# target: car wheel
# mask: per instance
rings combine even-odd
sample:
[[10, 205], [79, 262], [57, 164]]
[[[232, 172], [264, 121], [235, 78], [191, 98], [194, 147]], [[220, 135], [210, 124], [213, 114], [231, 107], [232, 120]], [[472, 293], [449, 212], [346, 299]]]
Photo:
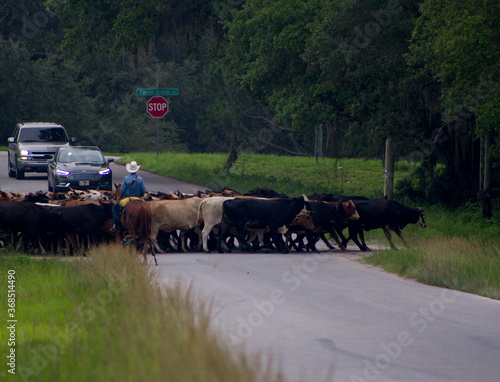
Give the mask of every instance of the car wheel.
[[21, 170], [17, 167], [17, 163], [16, 166], [16, 170], [15, 175], [16, 179], [20, 180], [24, 179], [25, 175], [25, 172]]
[[50, 178], [48, 178], [48, 191], [50, 192], [54, 192], [54, 190], [51, 185], [50, 182]]
[[10, 158], [10, 154], [8, 157], [8, 175], [10, 178], [14, 178], [16, 174], [14, 170], [11, 167]]

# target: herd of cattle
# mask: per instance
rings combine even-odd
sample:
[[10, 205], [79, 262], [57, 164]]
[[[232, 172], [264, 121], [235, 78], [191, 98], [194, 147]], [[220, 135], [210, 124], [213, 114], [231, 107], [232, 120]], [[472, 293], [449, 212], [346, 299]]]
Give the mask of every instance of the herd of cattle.
[[[425, 228], [423, 211], [418, 208], [411, 208], [385, 198], [373, 200], [362, 197], [346, 197], [327, 194], [305, 196], [293, 198], [264, 189], [257, 189], [244, 195], [226, 189], [219, 192], [208, 191], [190, 195], [179, 193], [148, 193], [142, 201], [130, 202], [125, 208], [122, 217], [125, 232], [114, 232], [111, 209], [116, 200], [115, 193], [103, 191], [73, 191], [64, 194], [39, 192], [25, 196], [0, 192], [0, 230], [5, 241], [11, 238], [14, 244], [23, 243], [25, 252], [65, 252], [105, 241], [122, 240], [129, 242], [134, 239], [137, 244], [148, 242], [156, 252], [200, 250], [225, 252], [236, 246], [246, 251], [267, 250], [277, 250], [284, 253], [294, 250], [317, 251], [316, 244], [321, 239], [330, 249], [334, 248], [324, 235], [329, 234], [335, 241], [340, 249], [344, 250], [351, 239], [363, 251], [369, 250], [364, 240], [363, 232], [378, 228], [383, 229], [393, 249], [390, 231], [394, 231], [406, 245], [401, 230], [410, 223]], [[346, 238], [343, 232], [348, 229]]]

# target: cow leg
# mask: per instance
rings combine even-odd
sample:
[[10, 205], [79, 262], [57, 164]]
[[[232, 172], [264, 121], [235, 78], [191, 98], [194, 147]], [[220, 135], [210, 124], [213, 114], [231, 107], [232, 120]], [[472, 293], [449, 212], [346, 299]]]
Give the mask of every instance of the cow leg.
[[308, 242], [307, 245], [307, 251], [318, 253], [319, 251], [316, 247], [316, 243], [318, 242], [319, 238], [318, 234], [311, 232], [307, 232], [306, 234]]
[[306, 249], [306, 247], [303, 241], [307, 234], [308, 233], [304, 231], [297, 235], [296, 239], [292, 241], [292, 246], [297, 250], [295, 251], [302, 252], [305, 247]]
[[186, 249], [185, 236], [186, 231], [181, 230], [180, 233], [179, 239], [180, 243], [179, 248], [182, 252], [187, 253], [188, 253], [188, 250]]
[[398, 229], [394, 231], [396, 232], [396, 233], [400, 238], [402, 242], [405, 247], [408, 247], [408, 245], [404, 237], [403, 236], [402, 231]]
[[[222, 247], [222, 242], [231, 227], [228, 223], [221, 222], [219, 229], [217, 240], [217, 247], [218, 253], [224, 253], [224, 251]], [[231, 252], [229, 248], [227, 248], [227, 252]]]
[[246, 238], [247, 234], [247, 231], [245, 227], [245, 224], [235, 224], [234, 226], [236, 239], [238, 240], [239, 244], [241, 250], [245, 250], [249, 252], [252, 252], [252, 248]]
[[341, 241], [343, 246], [347, 248], [347, 244], [350, 239], [350, 235], [348, 238], [345, 237], [343, 233], [343, 228], [344, 230], [345, 226], [343, 227], [335, 227], [335, 230], [338, 236]]
[[290, 252], [292, 248], [296, 250], [294, 251], [301, 251], [301, 249], [295, 244], [295, 240], [291, 237], [293, 233], [297, 234], [297, 239], [298, 237], [298, 236], [297, 232], [293, 232], [290, 230], [288, 230], [285, 235], [286, 241], [285, 241], [287, 248], [288, 248]]
[[332, 227], [331, 225], [329, 232], [332, 237], [335, 241], [341, 250], [345, 250], [347, 248], [341, 243], [340, 243], [339, 239], [335, 230], [335, 227], [332, 223]]
[[322, 234], [321, 232], [320, 237], [325, 244], [329, 249], [334, 249], [334, 248], [326, 238], [323, 232]]
[[159, 227], [152, 227], [150, 235], [150, 239], [153, 244], [154, 248], [154, 249], [158, 251], [158, 253], [161, 253], [161, 250], [157, 241], [157, 236], [159, 231]]
[[154, 245], [148, 240], [147, 244], [150, 250], [155, 262], [155, 265], [158, 266]]
[[385, 226], [383, 229], [383, 230], [386, 237], [389, 242], [391, 247], [393, 250], [397, 250], [397, 247], [393, 244], [391, 235], [389, 231]]
[[252, 248], [246, 239], [246, 230], [242, 229], [237, 229], [236, 232], [236, 237], [238, 240], [241, 246], [244, 246], [244, 250], [249, 251], [247, 252], [252, 252]]
[[211, 224], [209, 225], [205, 223], [205, 225], [202, 231], [202, 248], [205, 252], [209, 253], [210, 251], [208, 247], [208, 238], [210, 234], [214, 228], [216, 224]]
[[[352, 239], [361, 251], [369, 251], [369, 249], [366, 245], [364, 238], [364, 232], [362, 228], [358, 225], [350, 225], [349, 228], [349, 237], [346, 242], [346, 245], [348, 241]], [[358, 240], [358, 236], [359, 234], [359, 238]]]
[[284, 244], [282, 236], [279, 232], [271, 231], [271, 235], [272, 239], [275, 244], [275, 245], [278, 250], [279, 251], [284, 254], [289, 253], [289, 251], [287, 247]]

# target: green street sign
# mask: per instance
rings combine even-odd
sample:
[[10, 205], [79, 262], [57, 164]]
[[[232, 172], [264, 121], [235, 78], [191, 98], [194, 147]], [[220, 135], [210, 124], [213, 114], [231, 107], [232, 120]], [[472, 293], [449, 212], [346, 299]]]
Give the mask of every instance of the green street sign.
[[173, 96], [178, 95], [178, 90], [177, 88], [165, 89], [160, 89], [154, 88], [152, 89], [137, 89], [136, 91], [136, 95], [139, 96]]

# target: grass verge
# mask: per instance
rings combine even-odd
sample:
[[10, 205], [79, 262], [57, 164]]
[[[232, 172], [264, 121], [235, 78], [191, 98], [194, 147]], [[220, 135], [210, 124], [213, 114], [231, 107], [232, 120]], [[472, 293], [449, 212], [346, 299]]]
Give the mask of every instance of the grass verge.
[[[16, 332], [16, 376], [25, 381], [157, 381], [161, 380], [184, 381], [257, 381], [264, 375], [264, 380], [278, 381], [269, 368], [259, 365], [253, 359], [233, 354], [211, 332], [207, 305], [193, 304], [191, 292], [182, 291], [180, 286], [161, 286], [153, 269], [142, 264], [140, 256], [133, 250], [124, 250], [122, 246], [111, 245], [98, 247], [90, 252], [88, 258], [77, 258], [71, 261], [20, 256], [2, 256], [0, 260], [2, 295], [7, 284], [6, 278], [8, 269], [16, 270], [16, 316], [18, 320]], [[0, 330], [1, 356], [8, 355], [6, 331]], [[7, 366], [0, 368], [0, 380], [8, 380]]]
[[371, 256], [362, 259], [364, 263], [380, 266], [389, 271], [418, 281], [423, 283], [472, 293], [500, 300], [500, 245], [496, 243], [486, 243], [480, 240], [455, 237], [447, 238], [440, 237], [427, 240], [420, 240], [418, 246], [413, 249], [402, 249], [398, 251], [389, 250], [375, 253]]
[[[436, 206], [431, 206], [426, 209], [426, 216], [427, 228], [422, 229], [409, 225], [403, 232], [409, 244], [409, 249], [404, 249], [398, 237], [393, 234], [393, 241], [399, 249], [376, 252], [371, 256], [361, 259], [366, 263], [382, 267], [386, 270], [424, 283], [477, 294], [496, 299], [500, 299], [500, 218], [497, 213], [495, 217], [489, 220], [481, 218], [476, 204], [471, 204], [462, 208], [451, 210]], [[381, 234], [377, 241], [387, 246], [387, 240]]]
[[[309, 157], [295, 157], [271, 155], [254, 155], [242, 154], [238, 156], [238, 160], [229, 171], [224, 169], [226, 154], [202, 154], [160, 153], [158, 157], [153, 153], [131, 153], [123, 156], [121, 162], [126, 163], [135, 160], [140, 163], [143, 169], [161, 175], [193, 183], [211, 189], [220, 189], [227, 187], [243, 193], [258, 187], [265, 188], [270, 188], [278, 192], [282, 192], [292, 197], [319, 192], [353, 195], [362, 195], [373, 198], [377, 198], [382, 196], [384, 180], [382, 176], [384, 171], [382, 162], [378, 160], [346, 159], [338, 159], [324, 158], [316, 162], [315, 158]], [[408, 174], [408, 167], [402, 162], [396, 166], [396, 180]]]

